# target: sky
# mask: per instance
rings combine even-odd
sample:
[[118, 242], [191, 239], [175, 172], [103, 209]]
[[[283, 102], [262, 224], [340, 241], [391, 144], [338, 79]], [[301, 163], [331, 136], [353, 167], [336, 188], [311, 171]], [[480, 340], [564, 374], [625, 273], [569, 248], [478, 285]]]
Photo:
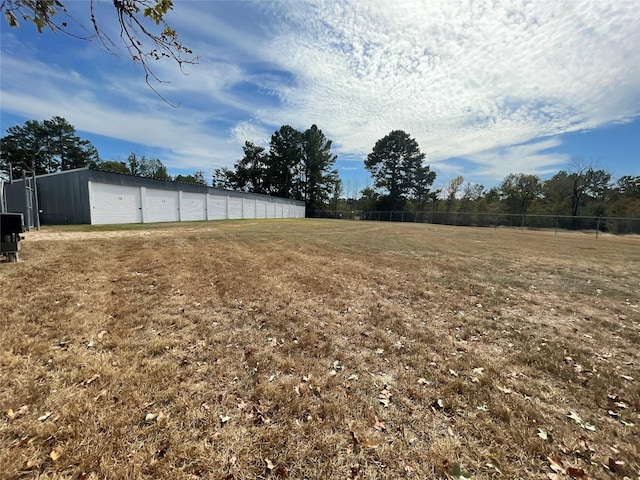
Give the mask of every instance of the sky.
[[[332, 142], [346, 197], [374, 184], [363, 164], [378, 139], [399, 128], [416, 139], [441, 188], [459, 174], [466, 181], [496, 187], [508, 173], [538, 174], [543, 180], [570, 166], [576, 156], [617, 176], [640, 175], [640, 11], [637, 0], [543, 0], [539, 1], [413, 0], [353, 0], [206, 1], [174, 0], [174, 9], [166, 18], [185, 44], [199, 56], [198, 63], [183, 68], [168, 60], [151, 63], [155, 74], [165, 83], [154, 85], [167, 102], [146, 86], [143, 70], [119, 46], [106, 51], [100, 44], [46, 31], [41, 34], [23, 20], [19, 28], [0, 25], [0, 126], [4, 135], [8, 127], [61, 115], [76, 127], [78, 135], [93, 142], [103, 159], [124, 161], [131, 152], [162, 160], [172, 175], [201, 171], [210, 179], [213, 169], [232, 166], [241, 156], [245, 140], [267, 147], [272, 133], [286, 124], [303, 131], [315, 123]], [[101, 1], [96, 4], [96, 19], [117, 45], [119, 33], [111, 2]], [[90, 1], [65, 1], [74, 31], [89, 23]]]

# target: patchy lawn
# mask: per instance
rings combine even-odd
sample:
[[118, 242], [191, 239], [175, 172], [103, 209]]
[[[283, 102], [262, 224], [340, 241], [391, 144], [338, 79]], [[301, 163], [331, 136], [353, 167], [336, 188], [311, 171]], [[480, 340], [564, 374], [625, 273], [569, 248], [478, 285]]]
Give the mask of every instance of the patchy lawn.
[[580, 234], [347, 221], [265, 220], [146, 226], [123, 230], [50, 228], [27, 234], [19, 263], [0, 264], [0, 414], [0, 466], [3, 478], [135, 479], [140, 478], [197, 479], [306, 478], [310, 479], [439, 478], [640, 478], [640, 238]]

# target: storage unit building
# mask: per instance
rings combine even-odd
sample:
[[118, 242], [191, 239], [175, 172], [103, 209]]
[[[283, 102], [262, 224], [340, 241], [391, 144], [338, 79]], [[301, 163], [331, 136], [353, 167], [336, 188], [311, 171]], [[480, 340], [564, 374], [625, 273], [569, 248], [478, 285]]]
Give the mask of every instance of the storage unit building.
[[[152, 179], [84, 168], [38, 176], [36, 182], [41, 224], [107, 224], [140, 223], [256, 218], [302, 218], [306, 215], [304, 202], [281, 198], [219, 189], [198, 185]], [[23, 180], [18, 180], [6, 186], [8, 211], [26, 213], [28, 201]], [[35, 206], [35, 198], [31, 201]]]

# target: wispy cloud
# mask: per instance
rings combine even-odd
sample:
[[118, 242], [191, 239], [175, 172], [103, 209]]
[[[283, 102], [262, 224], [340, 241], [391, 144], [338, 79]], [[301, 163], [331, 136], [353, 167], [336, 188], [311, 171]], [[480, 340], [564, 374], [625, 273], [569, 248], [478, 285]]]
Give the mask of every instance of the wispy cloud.
[[179, 30], [185, 43], [201, 54], [200, 65], [186, 69], [186, 77], [172, 63], [153, 64], [160, 78], [171, 82], [157, 86], [164, 96], [183, 105], [175, 110], [150, 92], [126, 56], [104, 56], [97, 50], [93, 56], [84, 44], [76, 42], [67, 57], [45, 47], [13, 39], [14, 33], [2, 33], [2, 110], [32, 119], [63, 115], [82, 130], [163, 149], [169, 167], [211, 170], [214, 166], [231, 166], [239, 156], [245, 140], [266, 144], [270, 134], [284, 123], [303, 129], [315, 123], [332, 139], [344, 162], [361, 161], [377, 140], [393, 129], [403, 129], [415, 137], [435, 169], [454, 175], [462, 168], [451, 158], [464, 159], [466, 172], [495, 180], [515, 171], [545, 173], [568, 160], [554, 151], [560, 134], [626, 121], [640, 113], [640, 17], [635, 0], [610, 2], [570, 0], [548, 2], [396, 1], [383, 2], [294, 0], [274, 2], [177, 2], [172, 24]]
[[[300, 85], [283, 87], [281, 94], [289, 103], [265, 114], [278, 115], [285, 121], [320, 122], [345, 152], [368, 153], [375, 140], [393, 128], [403, 128], [415, 136], [430, 159], [436, 161], [451, 157], [462, 157], [493, 165], [487, 171], [499, 176], [514, 166], [502, 160], [512, 156], [499, 149], [535, 139], [627, 119], [638, 113], [640, 61], [636, 45], [640, 44], [640, 20], [634, 2], [605, 3], [568, 1], [528, 3], [519, 6], [510, 1], [494, 7], [484, 3], [446, 2], [338, 2], [325, 7], [309, 2], [296, 3], [283, 14], [282, 32], [271, 41], [272, 60], [296, 74]], [[558, 163], [558, 156], [536, 152], [535, 144], [512, 150], [527, 158], [521, 166], [538, 172]]]

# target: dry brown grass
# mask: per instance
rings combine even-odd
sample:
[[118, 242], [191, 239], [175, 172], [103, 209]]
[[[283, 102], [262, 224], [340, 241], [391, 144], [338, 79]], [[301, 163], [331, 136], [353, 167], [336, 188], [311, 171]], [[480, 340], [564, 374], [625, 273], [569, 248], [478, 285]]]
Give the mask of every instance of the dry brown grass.
[[2, 328], [0, 332], [0, 476], [5, 479], [40, 478], [109, 479], [400, 478], [559, 478], [640, 478], [640, 242], [637, 238], [584, 235], [402, 224], [302, 220], [269, 220], [144, 227], [121, 232], [50, 230], [28, 234], [19, 263], [0, 265]]

